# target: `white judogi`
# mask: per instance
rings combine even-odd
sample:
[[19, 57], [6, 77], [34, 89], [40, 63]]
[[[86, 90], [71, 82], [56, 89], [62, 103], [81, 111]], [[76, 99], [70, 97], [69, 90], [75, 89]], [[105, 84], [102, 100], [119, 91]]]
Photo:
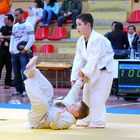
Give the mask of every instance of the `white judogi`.
[[[24, 81], [26, 90], [32, 106], [31, 110], [28, 115], [29, 123], [30, 123], [30, 127], [35, 128], [42, 128], [61, 129], [66, 129], [70, 127], [72, 125], [76, 123], [76, 121], [73, 115], [68, 112], [67, 111], [60, 108], [58, 108], [52, 105], [53, 89], [53, 88], [49, 81], [42, 75], [38, 69], [35, 69], [35, 77], [31, 78], [28, 78], [28, 79]], [[26, 70], [25, 73], [26, 75]]]
[[68, 106], [72, 104], [76, 104], [74, 103], [78, 102], [78, 97], [80, 92], [83, 85], [82, 79], [79, 78], [72, 87], [71, 89], [68, 93], [66, 97], [62, 100], [63, 104], [66, 104], [64, 105]]
[[[96, 126], [100, 125], [105, 126], [106, 120], [106, 112], [105, 103], [108, 98], [112, 84], [113, 78], [113, 71], [114, 63], [113, 56], [114, 54], [112, 49], [111, 44], [108, 39], [107, 39], [102, 35], [93, 30], [91, 34], [86, 47], [85, 42], [85, 40], [83, 36], [81, 36], [77, 43], [76, 52], [75, 58], [74, 59], [72, 71], [71, 76], [71, 80], [77, 80], [79, 77], [79, 72], [81, 71], [86, 75], [89, 77], [89, 82], [85, 84], [84, 83], [83, 94], [83, 101], [89, 106], [90, 112], [90, 123], [91, 121], [94, 126]], [[107, 70], [101, 70], [104, 66]]]

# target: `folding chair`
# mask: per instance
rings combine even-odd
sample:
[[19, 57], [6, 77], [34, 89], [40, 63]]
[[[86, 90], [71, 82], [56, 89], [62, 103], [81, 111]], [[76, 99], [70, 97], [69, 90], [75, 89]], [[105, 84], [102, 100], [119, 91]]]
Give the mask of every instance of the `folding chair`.
[[50, 28], [48, 27], [43, 27], [45, 26], [41, 27], [40, 26], [38, 27], [37, 28], [35, 32], [35, 40], [42, 40], [47, 39], [50, 31]]
[[55, 50], [53, 45], [51, 44], [44, 44], [46, 45], [42, 45], [42, 47], [40, 49], [40, 53], [54, 53]]
[[26, 11], [24, 11], [23, 16], [24, 20], [25, 18], [25, 21], [28, 16], [28, 12]]
[[48, 40], [59, 40], [63, 39], [67, 37], [67, 28], [65, 27], [58, 27], [56, 26], [53, 31], [52, 34], [48, 36]]
[[33, 53], [37, 53], [37, 48], [35, 44], [34, 45], [33, 43], [32, 48]]

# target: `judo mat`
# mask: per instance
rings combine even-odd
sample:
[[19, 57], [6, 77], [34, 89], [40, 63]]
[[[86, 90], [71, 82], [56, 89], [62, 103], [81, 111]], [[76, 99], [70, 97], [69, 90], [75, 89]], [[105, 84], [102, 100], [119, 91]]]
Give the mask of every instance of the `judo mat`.
[[27, 114], [29, 111], [30, 106], [28, 105], [12, 105], [4, 104], [6, 105], [1, 104], [0, 107], [0, 140], [52, 140], [140, 140], [140, 110], [114, 109], [107, 109], [107, 124], [106, 128], [102, 129], [88, 129], [83, 127], [79, 127], [73, 126], [70, 129], [66, 130], [60, 130], [40, 129], [31, 129], [28, 127]]

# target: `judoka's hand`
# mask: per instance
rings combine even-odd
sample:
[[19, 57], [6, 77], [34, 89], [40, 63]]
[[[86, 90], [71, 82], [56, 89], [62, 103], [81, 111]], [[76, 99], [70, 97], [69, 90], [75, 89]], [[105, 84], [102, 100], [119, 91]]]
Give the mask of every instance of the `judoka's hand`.
[[87, 77], [81, 70], [79, 74], [79, 75], [82, 79], [84, 83], [88, 83], [89, 81], [89, 77]]
[[35, 70], [32, 70], [28, 72], [27, 71], [26, 76], [28, 78], [33, 78], [35, 75]]
[[84, 74], [83, 81], [84, 83], [88, 83], [89, 82], [89, 78], [85, 75]]
[[79, 73], [79, 75], [83, 80], [84, 74], [81, 70]]

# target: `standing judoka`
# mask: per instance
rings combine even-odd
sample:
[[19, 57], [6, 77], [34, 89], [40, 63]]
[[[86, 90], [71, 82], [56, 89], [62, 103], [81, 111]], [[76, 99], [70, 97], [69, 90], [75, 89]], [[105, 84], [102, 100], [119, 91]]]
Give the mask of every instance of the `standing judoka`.
[[[29, 97], [31, 104], [32, 105], [31, 110], [28, 115], [29, 123], [31, 128], [42, 128], [61, 129], [68, 129], [71, 125], [75, 124], [77, 119], [81, 119], [87, 116], [89, 111], [88, 106], [83, 102], [84, 101], [75, 103], [77, 100], [78, 95], [77, 97], [76, 91], [78, 93], [80, 90], [79, 86], [82, 86], [82, 81], [79, 80], [77, 84], [75, 84], [68, 95], [64, 101], [66, 104], [61, 107], [57, 107], [57, 102], [56, 105], [52, 103], [53, 93], [53, 88], [49, 81], [43, 76], [39, 70], [35, 68], [35, 64], [38, 58], [37, 56], [34, 56], [26, 66], [25, 74], [27, 78], [24, 82], [28, 97]], [[73, 101], [73, 104], [70, 102]]]
[[89, 128], [104, 128], [106, 124], [106, 109], [105, 104], [109, 96], [112, 84], [113, 78], [113, 69], [114, 63], [113, 56], [114, 54], [112, 49], [111, 44], [108, 39], [107, 39], [102, 35], [93, 30], [93, 25], [94, 21], [92, 15], [88, 13], [86, 13], [78, 16], [76, 20], [77, 28], [78, 32], [81, 36], [78, 41], [77, 43], [76, 52], [74, 60], [73, 65], [71, 76], [71, 82], [73, 83], [80, 77], [82, 78], [85, 84], [84, 83], [83, 94], [83, 100], [89, 107], [90, 115], [87, 117], [81, 120], [77, 123], [77, 125], [82, 126], [86, 126]]

